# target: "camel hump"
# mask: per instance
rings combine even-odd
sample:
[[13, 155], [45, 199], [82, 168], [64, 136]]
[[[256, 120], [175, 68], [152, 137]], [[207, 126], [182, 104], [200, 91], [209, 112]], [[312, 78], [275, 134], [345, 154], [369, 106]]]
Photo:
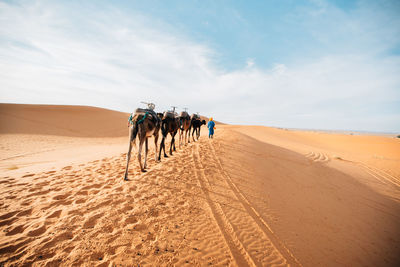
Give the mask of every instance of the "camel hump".
[[191, 119], [198, 119], [199, 121], [200, 117], [198, 114], [197, 114], [192, 114]]
[[135, 110], [135, 114], [143, 114], [147, 113], [155, 117], [157, 117], [157, 113], [155, 113], [155, 111], [150, 109], [146, 109], [138, 108]]
[[184, 118], [188, 118], [189, 117], [190, 118], [189, 114], [185, 111], [183, 111], [180, 113], [180, 117]]
[[157, 115], [153, 110], [149, 109], [147, 109], [137, 108], [135, 111], [135, 115], [139, 117], [143, 118], [146, 113], [148, 114], [151, 120], [159, 120], [158, 116]]
[[166, 111], [165, 113], [164, 111], [163, 118], [164, 119], [169, 118], [173, 118], [171, 119], [175, 118], [176, 114], [174, 112], [170, 111]]
[[151, 114], [155, 112], [154, 111], [150, 109], [137, 108], [135, 111], [135, 114], [145, 114], [146, 112]]

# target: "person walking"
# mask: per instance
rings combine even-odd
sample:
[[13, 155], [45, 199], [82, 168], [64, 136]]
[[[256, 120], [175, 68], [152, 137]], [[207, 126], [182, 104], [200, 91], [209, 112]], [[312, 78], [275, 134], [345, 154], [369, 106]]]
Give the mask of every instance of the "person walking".
[[215, 126], [215, 122], [214, 122], [212, 117], [210, 117], [207, 127], [209, 128], [209, 138], [213, 138]]

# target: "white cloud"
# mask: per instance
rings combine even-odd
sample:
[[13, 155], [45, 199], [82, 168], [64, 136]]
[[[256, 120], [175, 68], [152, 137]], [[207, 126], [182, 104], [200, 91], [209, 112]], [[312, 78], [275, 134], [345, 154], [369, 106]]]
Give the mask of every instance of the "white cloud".
[[254, 60], [255, 59], [250, 58], [248, 59], [247, 59], [246, 63], [246, 67], [249, 68], [253, 67], [255, 63]]
[[273, 72], [279, 75], [281, 75], [285, 74], [286, 70], [287, 72], [287, 67], [283, 64], [275, 64], [273, 68]]
[[17, 4], [0, 3], [0, 77], [1, 89], [0, 102], [75, 104], [99, 106], [129, 112], [143, 101], [153, 101], [161, 111], [172, 105], [189, 108], [190, 112], [199, 112], [230, 123], [275, 125], [290, 127], [400, 131], [399, 109], [388, 114], [378, 109], [386, 103], [400, 101], [399, 91], [400, 85], [400, 57], [377, 57], [373, 55], [353, 53], [327, 56], [297, 64], [277, 63], [272, 69], [261, 69], [254, 64], [254, 59], [248, 59], [243, 69], [230, 72], [223, 71], [213, 63], [216, 53], [205, 45], [195, 43], [185, 36], [181, 36], [168, 26], [137, 14], [127, 14], [117, 9], [108, 8], [101, 11], [87, 7], [78, 12], [73, 6], [61, 6], [45, 2], [24, 2]]

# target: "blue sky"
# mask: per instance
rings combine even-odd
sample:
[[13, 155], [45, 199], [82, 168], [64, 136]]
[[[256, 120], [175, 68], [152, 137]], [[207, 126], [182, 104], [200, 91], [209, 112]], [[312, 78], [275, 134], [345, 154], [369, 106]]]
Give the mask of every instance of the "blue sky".
[[170, 105], [189, 108], [190, 112], [198, 112], [229, 123], [265, 125], [282, 127], [400, 132], [400, 1], [328, 1], [275, 0], [271, 1], [84, 1], [0, 1], [0, 102], [93, 105], [128, 112], [140, 105], [140, 101], [149, 100], [155, 102], [159, 110], [166, 110]]

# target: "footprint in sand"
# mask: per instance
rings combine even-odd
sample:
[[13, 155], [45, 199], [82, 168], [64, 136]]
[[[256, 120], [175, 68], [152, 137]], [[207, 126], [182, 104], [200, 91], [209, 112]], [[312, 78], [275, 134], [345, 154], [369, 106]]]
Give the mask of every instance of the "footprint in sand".
[[46, 181], [38, 183], [37, 182], [36, 186], [41, 187], [48, 185], [49, 185], [50, 182], [49, 181]]
[[45, 250], [53, 247], [62, 242], [62, 241], [69, 240], [73, 239], [74, 236], [70, 233], [64, 232], [55, 236], [49, 241], [44, 243], [40, 249], [41, 250]]
[[7, 235], [5, 236], [10, 236], [18, 234], [23, 233], [24, 229], [25, 231], [26, 226], [22, 225], [19, 225], [13, 228], [5, 234]]
[[142, 223], [137, 223], [137, 224], [133, 226], [133, 230], [138, 231], [140, 231], [147, 230], [148, 226]]
[[7, 253], [13, 253], [18, 250], [19, 250], [27, 245], [26, 244], [30, 243], [32, 241], [28, 239], [15, 244], [13, 244], [0, 248], [0, 255]]
[[87, 220], [86, 221], [83, 225], [83, 228], [93, 228], [96, 224], [97, 220], [103, 216], [102, 214], [97, 214], [91, 217]]
[[110, 204], [111, 202], [112, 204], [112, 200], [107, 200], [105, 201], [104, 201], [95, 206], [90, 208], [89, 210], [96, 210], [101, 208], [105, 206], [109, 206]]
[[83, 190], [78, 191], [76, 194], [77, 195], [88, 195], [88, 191], [83, 189]]
[[62, 200], [66, 198], [71, 194], [67, 193], [65, 194], [61, 194], [53, 197], [53, 200]]
[[31, 188], [27, 191], [30, 192], [34, 192], [41, 189], [41, 187], [33, 187], [35, 188]]
[[125, 219], [125, 224], [134, 224], [138, 222], [138, 219], [134, 216], [132, 216]]
[[0, 226], [9, 225], [11, 225], [15, 220], [16, 222], [17, 218], [12, 218], [12, 219], [0, 221]]
[[59, 200], [55, 202], [54, 201], [54, 205], [53, 203], [50, 207], [55, 206], [62, 205], [66, 206], [71, 204], [73, 201], [71, 200]]
[[91, 195], [95, 195], [99, 193], [101, 191], [99, 190], [90, 190], [89, 194]]
[[59, 218], [62, 212], [61, 208], [60, 210], [54, 211], [53, 213], [46, 217], [46, 219], [53, 218]]
[[99, 183], [100, 184], [94, 184], [85, 186], [80, 190], [86, 190], [96, 188], [96, 189], [101, 187], [103, 185]]
[[36, 175], [34, 174], [25, 174], [27, 175], [23, 175], [22, 178], [30, 177]]
[[104, 255], [104, 253], [102, 252], [96, 252], [94, 253], [90, 256], [90, 259], [93, 261], [100, 261], [98, 260], [103, 259]]
[[17, 211], [12, 211], [14, 212], [9, 212], [0, 216], [0, 220], [8, 219], [12, 217], [19, 212]]
[[32, 208], [25, 210], [18, 213], [16, 216], [19, 217], [31, 215], [32, 211]]
[[82, 199], [77, 199], [75, 202], [75, 204], [81, 204], [86, 202], [86, 199], [84, 198], [80, 198]]
[[[30, 199], [27, 200], [21, 203], [21, 206], [30, 206], [32, 204], [32, 200]], [[43, 197], [42, 198], [43, 200]]]
[[50, 192], [52, 190], [48, 189], [46, 190], [41, 191], [34, 193], [33, 193], [27, 196], [28, 198], [34, 196], [38, 196], [46, 194]]
[[36, 229], [29, 232], [28, 233], [27, 235], [30, 236], [37, 236], [41, 235], [46, 232], [47, 229], [45, 225], [42, 226]]

